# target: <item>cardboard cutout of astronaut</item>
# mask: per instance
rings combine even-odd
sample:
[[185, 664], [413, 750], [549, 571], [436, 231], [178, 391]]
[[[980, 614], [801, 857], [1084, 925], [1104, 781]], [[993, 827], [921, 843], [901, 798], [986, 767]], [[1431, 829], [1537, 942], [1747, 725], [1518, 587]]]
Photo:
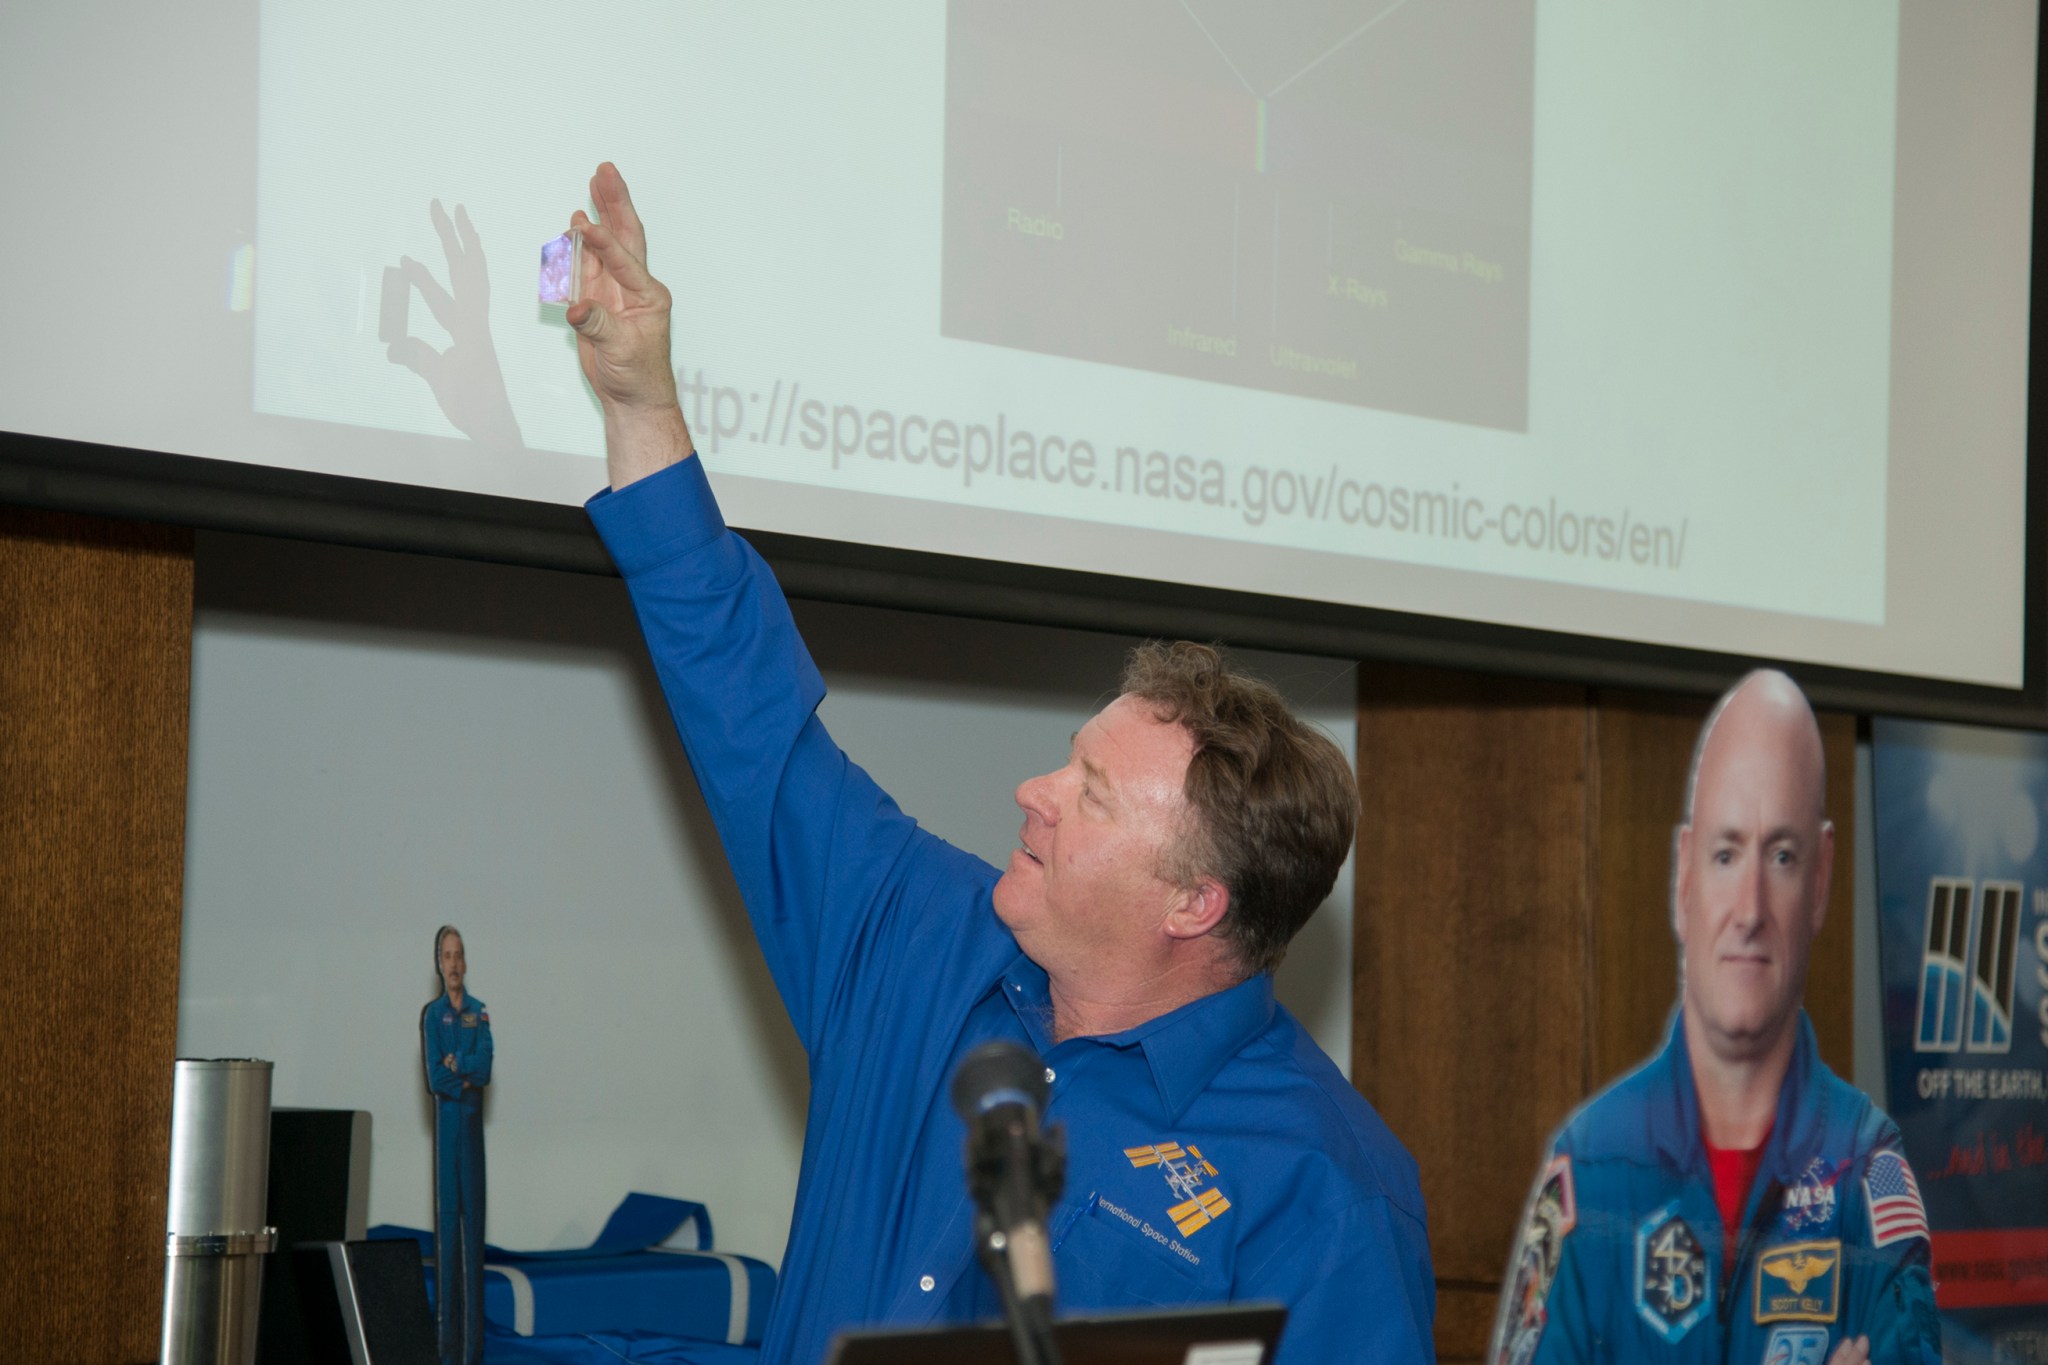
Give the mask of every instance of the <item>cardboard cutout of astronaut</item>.
[[453, 925], [443, 925], [435, 934], [435, 961], [443, 992], [424, 1007], [421, 1016], [422, 1051], [427, 1085], [435, 1100], [435, 1275], [439, 1352], [442, 1365], [481, 1365], [483, 1347], [483, 1277], [485, 1202], [485, 1169], [482, 1118], [483, 1089], [490, 1083], [494, 1049], [486, 1003], [467, 990], [466, 955], [462, 936]]
[[1825, 915], [1834, 854], [1820, 735], [1805, 695], [1782, 673], [1756, 672], [1725, 694], [1701, 730], [1674, 845], [1672, 921], [1682, 957], [1679, 999], [1663, 1049], [1582, 1107], [1559, 1129], [1539, 1173], [1510, 1259], [1489, 1359], [1496, 1362], [1697, 1361], [1815, 1365], [1939, 1361], [1925, 1212], [1895, 1124], [1819, 1059], [1802, 1002], [1811, 945]]

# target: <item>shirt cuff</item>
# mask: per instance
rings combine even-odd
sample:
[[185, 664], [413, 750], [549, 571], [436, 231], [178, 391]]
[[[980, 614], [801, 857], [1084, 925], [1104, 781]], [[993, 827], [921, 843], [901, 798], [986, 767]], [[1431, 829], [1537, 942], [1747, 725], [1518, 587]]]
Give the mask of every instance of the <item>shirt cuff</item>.
[[726, 526], [711, 490], [700, 457], [691, 456], [618, 490], [602, 489], [585, 503], [587, 512], [621, 575], [633, 576], [708, 545], [725, 534]]

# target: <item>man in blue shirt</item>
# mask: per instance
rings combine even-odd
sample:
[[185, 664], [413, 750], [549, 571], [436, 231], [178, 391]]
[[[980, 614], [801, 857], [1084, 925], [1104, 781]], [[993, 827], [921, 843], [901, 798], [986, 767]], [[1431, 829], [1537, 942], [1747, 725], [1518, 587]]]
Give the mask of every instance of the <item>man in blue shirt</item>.
[[1586, 1104], [1560, 1131], [1531, 1198], [1502, 1296], [1491, 1358], [1498, 1363], [1663, 1360], [1816, 1365], [1919, 1365], [1940, 1359], [1924, 1209], [1895, 1124], [1821, 1062], [1801, 1003], [1812, 941], [1825, 917], [1834, 832], [1824, 815], [1824, 760], [1818, 728], [1802, 692], [1782, 673], [1756, 672], [1728, 692], [1702, 729], [1675, 848], [1674, 926], [1681, 948], [1681, 999], [1663, 1052]]
[[445, 990], [422, 1009], [421, 1022], [423, 1060], [428, 1087], [435, 1100], [435, 1241], [438, 1332], [441, 1365], [479, 1365], [482, 1359], [485, 1171], [481, 1108], [483, 1088], [490, 1083], [494, 1051], [486, 1003], [466, 991], [466, 956], [461, 935], [452, 925], [443, 925], [435, 936], [435, 961]]
[[1067, 1192], [1048, 1218], [1062, 1312], [1276, 1298], [1290, 1307], [1283, 1361], [1430, 1360], [1433, 1289], [1416, 1167], [1378, 1117], [1273, 997], [1270, 969], [1332, 884], [1356, 823], [1356, 788], [1336, 746], [1292, 718], [1270, 688], [1233, 675], [1203, 646], [1150, 647], [1135, 654], [1122, 696], [1080, 729], [1065, 765], [1016, 789], [1023, 827], [1005, 869], [991, 867], [919, 829], [833, 744], [814, 714], [824, 690], [766, 565], [723, 526], [677, 404], [668, 348], [669, 293], [645, 271], [645, 235], [616, 170], [605, 164], [591, 183], [602, 222], [575, 214], [587, 261], [581, 301], [568, 310], [585, 373], [604, 408], [610, 486], [589, 508], [631, 592], [662, 685], [774, 977], [811, 1062], [811, 1099], [792, 1236], [762, 1353], [768, 1361], [817, 1361], [837, 1330], [861, 1323], [923, 1323], [995, 1316], [999, 1301], [972, 1256], [973, 1209], [962, 1174], [963, 1127], [945, 1098], [950, 1075], [974, 1045], [1001, 1038], [1032, 1046], [1047, 1062], [1050, 1119], [1068, 1126]]

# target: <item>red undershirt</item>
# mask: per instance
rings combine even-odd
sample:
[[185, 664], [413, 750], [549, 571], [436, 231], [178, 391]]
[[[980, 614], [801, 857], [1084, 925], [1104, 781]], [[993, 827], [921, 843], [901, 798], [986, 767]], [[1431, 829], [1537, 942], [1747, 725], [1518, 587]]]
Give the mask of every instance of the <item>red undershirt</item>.
[[1724, 1229], [1723, 1248], [1724, 1276], [1732, 1272], [1741, 1237], [1741, 1215], [1770, 1135], [1769, 1129], [1756, 1147], [1747, 1149], [1725, 1149], [1715, 1147], [1702, 1135], [1713, 1177], [1715, 1196]]

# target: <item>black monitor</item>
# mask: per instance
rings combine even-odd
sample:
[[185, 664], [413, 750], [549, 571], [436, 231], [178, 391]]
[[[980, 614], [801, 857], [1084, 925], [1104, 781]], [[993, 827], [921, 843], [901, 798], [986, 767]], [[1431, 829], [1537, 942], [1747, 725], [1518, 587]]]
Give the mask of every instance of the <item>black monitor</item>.
[[[1185, 1309], [1065, 1318], [1055, 1323], [1054, 1332], [1064, 1365], [1265, 1365], [1273, 1359], [1286, 1318], [1286, 1309], [1276, 1303], [1219, 1305]], [[836, 1337], [826, 1365], [1012, 1365], [1015, 1359], [1008, 1328], [1000, 1324], [849, 1331]]]

